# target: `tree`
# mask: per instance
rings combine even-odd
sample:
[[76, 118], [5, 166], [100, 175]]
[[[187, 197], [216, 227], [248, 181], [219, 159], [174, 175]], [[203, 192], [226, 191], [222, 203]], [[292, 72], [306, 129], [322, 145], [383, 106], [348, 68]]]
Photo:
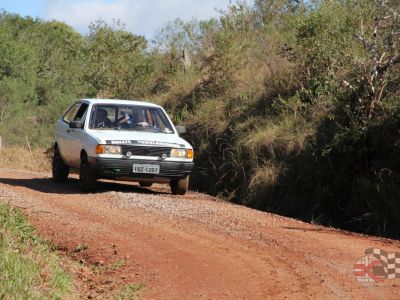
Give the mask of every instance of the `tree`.
[[146, 56], [147, 42], [143, 36], [138, 36], [123, 30], [123, 26], [117, 22], [115, 28], [108, 25], [103, 21], [100, 20], [90, 25], [90, 32], [86, 40], [86, 60], [85, 64], [86, 72], [85, 79], [91, 86], [91, 95], [95, 96], [123, 98], [129, 98], [141, 96], [148, 77], [152, 72], [152, 61]]
[[391, 71], [395, 65], [400, 64], [400, 13], [388, 5], [385, 0], [380, 2], [379, 6], [376, 10], [376, 14], [373, 18], [369, 35], [368, 37], [365, 29], [363, 19], [361, 22], [360, 33], [354, 36], [362, 45], [364, 49], [369, 55], [369, 61], [364, 62], [362, 68], [364, 71], [361, 77], [357, 79], [353, 84], [345, 80], [343, 82], [344, 86], [348, 88], [354, 93], [351, 105], [353, 111], [364, 123], [368, 120], [372, 119], [376, 112], [376, 108], [381, 105], [385, 95], [385, 90], [393, 76]]

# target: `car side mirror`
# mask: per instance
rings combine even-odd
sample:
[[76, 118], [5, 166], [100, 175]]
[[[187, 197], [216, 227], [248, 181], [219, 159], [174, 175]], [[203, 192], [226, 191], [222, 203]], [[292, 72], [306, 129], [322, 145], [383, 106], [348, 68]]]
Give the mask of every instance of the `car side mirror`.
[[71, 121], [69, 124], [69, 128], [82, 129], [83, 127], [83, 123], [80, 121]]
[[177, 126], [175, 127], [178, 134], [182, 134], [186, 133], [186, 127], [184, 126]]

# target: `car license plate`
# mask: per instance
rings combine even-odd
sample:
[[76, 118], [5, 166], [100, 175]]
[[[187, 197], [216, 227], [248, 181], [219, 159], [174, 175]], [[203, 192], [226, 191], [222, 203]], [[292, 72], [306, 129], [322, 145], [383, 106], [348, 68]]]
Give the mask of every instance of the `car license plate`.
[[138, 173], [155, 174], [159, 174], [160, 168], [160, 166], [159, 165], [145, 164], [133, 164], [133, 173]]

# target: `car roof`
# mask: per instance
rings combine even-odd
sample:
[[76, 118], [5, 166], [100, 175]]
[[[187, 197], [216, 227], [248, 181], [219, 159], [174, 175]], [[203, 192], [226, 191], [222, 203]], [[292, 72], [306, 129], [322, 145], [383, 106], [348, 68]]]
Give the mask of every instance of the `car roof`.
[[158, 107], [159, 108], [160, 106], [146, 101], [132, 100], [112, 99], [99, 99], [95, 98], [97, 99], [81, 99], [78, 101], [84, 101], [89, 103], [90, 104], [113, 104], [132, 105], [141, 105], [154, 107]]

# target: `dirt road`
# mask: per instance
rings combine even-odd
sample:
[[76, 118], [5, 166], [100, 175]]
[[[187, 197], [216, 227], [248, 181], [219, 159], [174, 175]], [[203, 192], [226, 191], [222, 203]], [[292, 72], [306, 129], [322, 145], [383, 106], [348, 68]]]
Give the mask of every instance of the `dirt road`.
[[144, 299], [263, 299], [322, 298], [329, 299], [372, 298], [400, 299], [400, 278], [364, 287], [353, 278], [353, 265], [367, 248], [380, 248], [390, 252], [400, 252], [400, 242], [355, 234], [309, 224], [227, 203], [215, 198], [196, 193], [190, 193], [185, 196], [173, 196], [162, 186], [146, 189], [130, 183], [115, 183], [105, 182], [97, 193], [83, 194], [79, 191], [77, 179], [71, 179], [67, 184], [54, 184], [46, 173], [29, 173], [18, 171], [0, 170], [0, 199], [23, 209], [42, 237], [50, 240], [71, 257], [93, 267], [77, 270], [77, 282], [84, 296], [100, 297], [127, 283], [140, 283], [144, 285]]

